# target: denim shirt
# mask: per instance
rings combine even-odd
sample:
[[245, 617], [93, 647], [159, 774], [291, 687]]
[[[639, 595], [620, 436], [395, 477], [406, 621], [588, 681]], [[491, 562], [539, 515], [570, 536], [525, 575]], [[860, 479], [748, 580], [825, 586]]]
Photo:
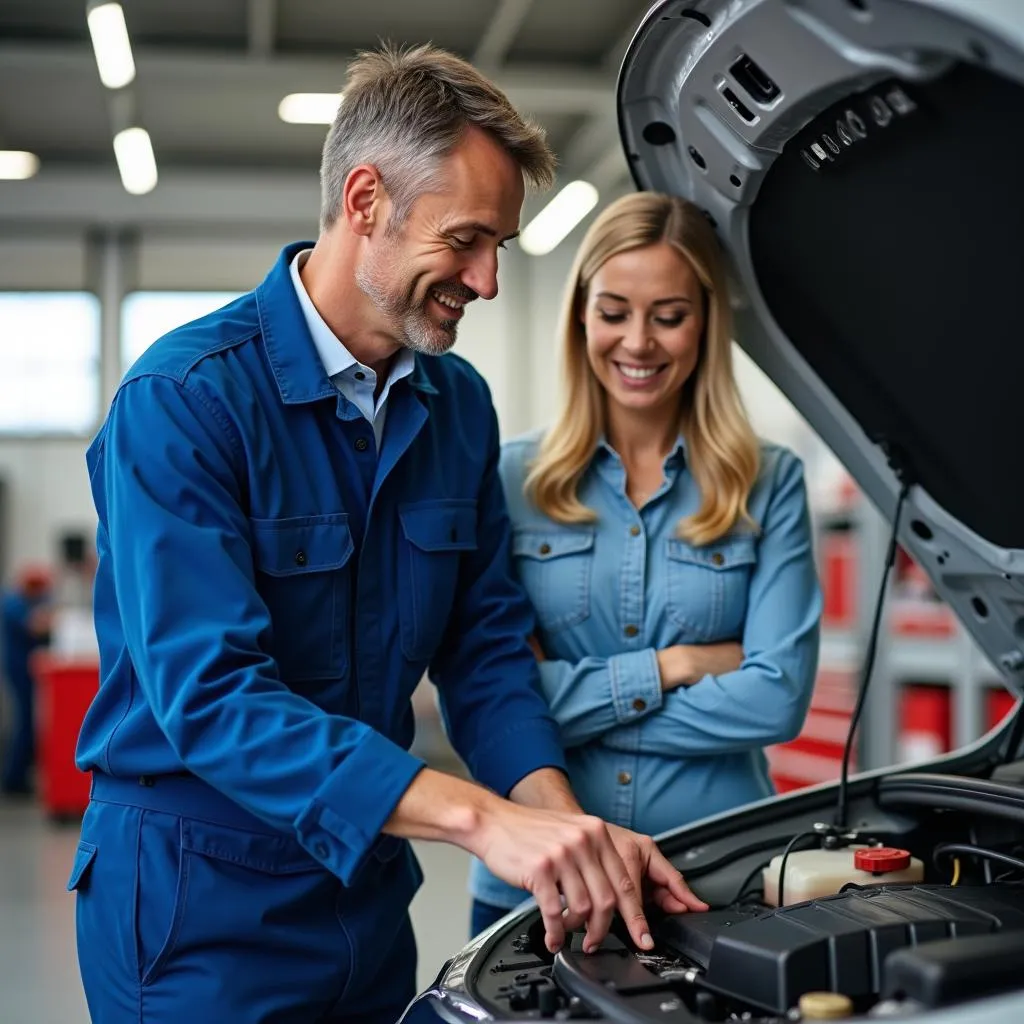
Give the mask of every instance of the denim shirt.
[[[541, 665], [542, 684], [565, 746], [571, 783], [583, 809], [610, 822], [653, 835], [773, 794], [763, 748], [797, 736], [809, 706], [816, 671], [822, 599], [816, 573], [802, 464], [790, 450], [763, 444], [762, 467], [747, 506], [759, 530], [739, 524], [720, 541], [699, 548], [678, 537], [679, 519], [698, 510], [701, 498], [682, 443], [665, 459], [663, 485], [639, 511], [627, 498], [625, 469], [616, 452], [601, 443], [581, 483], [580, 499], [599, 516], [594, 524], [560, 525], [540, 513], [524, 495], [524, 482], [540, 439], [536, 434], [504, 445], [500, 470], [512, 518], [515, 568], [535, 607], [539, 640], [548, 660]], [[745, 655], [740, 669], [662, 693], [655, 651], [676, 644], [704, 644], [740, 641]], [[470, 886], [475, 897], [496, 906], [512, 907], [528, 894], [504, 884], [475, 861]]]
[[380, 455], [363, 415], [329, 380], [304, 319], [288, 267], [305, 242], [287, 246], [261, 286], [215, 313], [177, 329], [152, 345], [126, 376], [87, 458], [99, 522], [95, 607], [102, 682], [79, 735], [77, 767], [128, 779], [188, 772], [303, 847], [311, 860], [353, 886], [365, 864], [396, 856], [402, 842], [380, 831], [423, 763], [409, 751], [415, 728], [410, 696], [426, 671], [437, 686], [452, 742], [478, 781], [503, 795], [534, 770], [564, 765], [557, 732], [539, 689], [536, 662], [526, 642], [534, 617], [510, 566], [510, 527], [500, 479], [497, 422], [485, 381], [457, 355], [415, 359], [414, 371], [393, 388]]

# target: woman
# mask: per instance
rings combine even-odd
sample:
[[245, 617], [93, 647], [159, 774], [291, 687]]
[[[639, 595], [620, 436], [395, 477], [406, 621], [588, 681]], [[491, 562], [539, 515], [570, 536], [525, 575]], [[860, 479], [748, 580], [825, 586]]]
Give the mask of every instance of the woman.
[[[815, 677], [821, 608], [801, 462], [785, 448], [759, 444], [744, 413], [732, 373], [730, 321], [725, 269], [711, 226], [697, 208], [677, 198], [642, 192], [625, 197], [604, 210], [583, 239], [569, 284], [561, 326], [566, 399], [555, 424], [546, 434], [513, 441], [502, 450], [502, 475], [513, 523], [515, 568], [537, 611], [536, 643], [544, 691], [561, 729], [574, 789], [586, 812], [652, 835], [772, 794], [763, 747], [796, 737], [805, 717]], [[474, 862], [471, 879], [474, 934], [529, 895], [505, 884]]]

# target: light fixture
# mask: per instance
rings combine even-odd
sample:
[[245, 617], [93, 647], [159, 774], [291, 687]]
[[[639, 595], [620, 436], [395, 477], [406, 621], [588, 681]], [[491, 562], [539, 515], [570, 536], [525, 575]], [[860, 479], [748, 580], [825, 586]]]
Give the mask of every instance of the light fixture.
[[294, 93], [284, 97], [279, 104], [278, 113], [281, 120], [293, 124], [329, 124], [333, 122], [342, 98], [342, 93]]
[[113, 144], [119, 171], [124, 188], [133, 195], [141, 195], [149, 192], [156, 186], [158, 178], [156, 162], [149, 134], [145, 129], [138, 127], [131, 127], [118, 132], [114, 137]]
[[136, 71], [123, 10], [119, 2], [103, 2], [89, 6], [87, 20], [100, 78], [105, 87], [112, 89], [120, 89], [134, 80]]
[[519, 240], [521, 248], [530, 255], [540, 256], [551, 252], [595, 206], [598, 200], [598, 190], [591, 184], [580, 179], [567, 184], [533, 219], [523, 230]]
[[24, 180], [32, 177], [37, 173], [39, 166], [39, 158], [34, 154], [26, 151], [6, 150], [0, 150], [0, 180]]

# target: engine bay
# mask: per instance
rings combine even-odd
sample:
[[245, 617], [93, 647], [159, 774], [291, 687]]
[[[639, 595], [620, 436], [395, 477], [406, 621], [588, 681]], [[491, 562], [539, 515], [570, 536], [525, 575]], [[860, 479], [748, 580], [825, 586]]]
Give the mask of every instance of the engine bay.
[[1024, 790], [1019, 763], [1001, 767], [988, 778], [909, 774], [882, 778], [853, 804], [855, 831], [840, 839], [819, 824], [822, 837], [799, 844], [804, 847], [860, 845], [868, 849], [899, 847], [925, 863], [925, 878], [911, 883], [887, 884], [883, 871], [867, 885], [851, 881], [813, 899], [776, 906], [764, 898], [765, 869], [796, 839], [815, 835], [807, 820], [781, 821], [708, 841], [670, 856], [711, 909], [705, 914], [649, 915], [656, 948], [648, 953], [636, 949], [619, 921], [599, 951], [584, 956], [580, 932], [553, 958], [544, 948], [542, 923], [535, 910], [483, 948], [471, 985], [474, 996], [499, 1019], [601, 1019], [618, 1021], [751, 1022], [876, 1018], [926, 1020], [931, 1011], [1024, 988]]

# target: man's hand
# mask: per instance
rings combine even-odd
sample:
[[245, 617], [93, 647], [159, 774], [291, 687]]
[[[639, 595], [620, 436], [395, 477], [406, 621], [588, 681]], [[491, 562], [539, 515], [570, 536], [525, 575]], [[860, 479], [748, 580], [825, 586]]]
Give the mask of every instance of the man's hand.
[[662, 690], [666, 692], [682, 686], [689, 686], [698, 682], [708, 674], [719, 675], [734, 671], [741, 667], [744, 655], [740, 644], [732, 642], [702, 645], [675, 645], [658, 651], [656, 656], [662, 683]]
[[[586, 949], [596, 949], [608, 933], [613, 912], [617, 907], [640, 948], [651, 948], [643, 939], [648, 930], [641, 906], [641, 892], [621, 858], [603, 821], [581, 813], [562, 772], [544, 768], [522, 779], [513, 790], [514, 800], [506, 800], [479, 786], [425, 767], [414, 779], [382, 829], [392, 835], [453, 843], [479, 857], [498, 877], [533, 894], [544, 918], [547, 947], [553, 952], [561, 948], [567, 931], [587, 923]], [[568, 904], [563, 917], [562, 895]]]
[[649, 839], [581, 813], [563, 774], [553, 769], [541, 769], [524, 778], [513, 790], [513, 800], [506, 800], [477, 785], [425, 768], [412, 782], [383, 829], [387, 834], [453, 843], [479, 857], [493, 873], [514, 886], [531, 891], [543, 916], [547, 949], [555, 953], [564, 944], [566, 932], [586, 925], [585, 952], [596, 950], [608, 933], [613, 913], [617, 909], [638, 948], [649, 949], [653, 946], [642, 904], [645, 887], [659, 907], [669, 913], [707, 908], [688, 889], [680, 876]]
[[[693, 911], [706, 911], [709, 907], [691, 891], [681, 875], [663, 855], [649, 836], [638, 834], [618, 826], [609, 824], [607, 828], [637, 891], [646, 891], [648, 899], [656, 904], [663, 912], [671, 914]], [[631, 934], [635, 931], [627, 919]]]
[[[617, 908], [638, 948], [650, 949], [653, 945], [642, 906], [642, 880], [647, 867], [653, 865], [659, 887], [671, 882], [661, 862], [640, 845], [622, 842], [633, 862], [632, 869], [622, 859], [607, 825], [598, 818], [578, 813], [527, 807], [501, 800], [486, 812], [483, 826], [470, 847], [499, 878], [533, 893], [544, 920], [547, 948], [554, 953], [564, 944], [566, 932], [587, 924], [584, 952], [595, 951], [608, 933], [613, 913]], [[674, 887], [680, 898], [688, 892], [681, 884]], [[561, 895], [565, 897], [566, 908], [563, 915]]]

